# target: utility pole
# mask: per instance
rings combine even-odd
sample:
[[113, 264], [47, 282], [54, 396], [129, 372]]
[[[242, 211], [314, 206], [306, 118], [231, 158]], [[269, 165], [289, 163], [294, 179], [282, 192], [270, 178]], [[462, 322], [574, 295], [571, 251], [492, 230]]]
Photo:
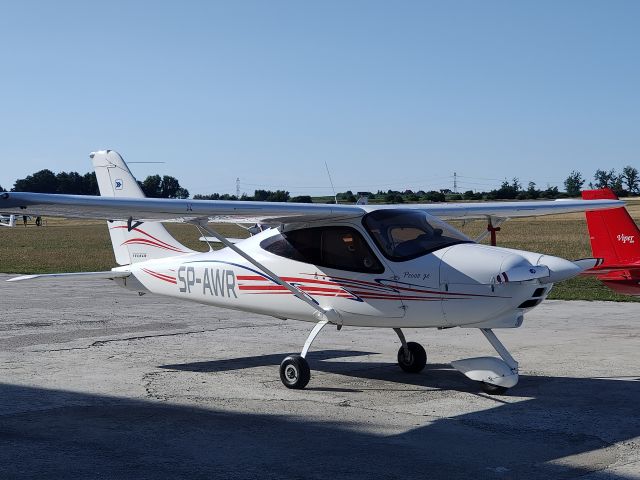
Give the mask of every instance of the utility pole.
[[240, 179], [241, 178], [237, 177], [236, 182], [236, 197], [239, 201], [240, 197]]
[[455, 171], [453, 177], [454, 178], [453, 183], [453, 191], [454, 193], [458, 193], [457, 186], [457, 174]]

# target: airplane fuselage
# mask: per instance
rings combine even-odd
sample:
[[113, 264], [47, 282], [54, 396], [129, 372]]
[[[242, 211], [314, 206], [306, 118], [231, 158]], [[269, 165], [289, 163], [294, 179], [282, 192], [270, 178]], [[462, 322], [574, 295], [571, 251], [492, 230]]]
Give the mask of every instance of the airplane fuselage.
[[[380, 264], [377, 272], [350, 271], [324, 267], [298, 261], [269, 252], [261, 246], [280, 234], [277, 229], [270, 229], [240, 242], [236, 245], [287, 282], [299, 288], [317, 301], [322, 308], [335, 310], [339, 315], [343, 325], [375, 327], [443, 327], [462, 326], [492, 328], [520, 326], [525, 310], [538, 304], [549, 292], [551, 283], [543, 285], [536, 281], [519, 282], [506, 280], [503, 273], [516, 266], [536, 265], [540, 254], [468, 243], [452, 245], [406, 261], [394, 262], [382, 256], [367, 234], [357, 222], [348, 223], [344, 226], [359, 231]], [[220, 250], [140, 262], [113, 270], [129, 270], [135, 278], [116, 280], [128, 288], [221, 307], [253, 312], [283, 318], [317, 322], [312, 308], [229, 248]]]

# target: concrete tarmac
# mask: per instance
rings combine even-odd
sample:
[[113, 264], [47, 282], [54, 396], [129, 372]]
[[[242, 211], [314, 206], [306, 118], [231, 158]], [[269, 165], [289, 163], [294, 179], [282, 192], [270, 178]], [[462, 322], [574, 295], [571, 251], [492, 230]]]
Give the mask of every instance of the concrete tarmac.
[[521, 329], [495, 331], [522, 367], [520, 383], [505, 396], [488, 396], [448, 364], [452, 360], [495, 353], [477, 329], [406, 330], [407, 339], [420, 342], [427, 349], [429, 365], [421, 374], [405, 374], [394, 363], [400, 342], [390, 329], [326, 328], [316, 340], [308, 357], [313, 372], [308, 388], [302, 391], [287, 390], [279, 380], [278, 365], [287, 354], [299, 352], [312, 325], [176, 301], [150, 295], [140, 297], [107, 281], [35, 281], [9, 285], [0, 274], [0, 478], [164, 479], [169, 478], [419, 479], [640, 479], [640, 304], [547, 301], [527, 315]]

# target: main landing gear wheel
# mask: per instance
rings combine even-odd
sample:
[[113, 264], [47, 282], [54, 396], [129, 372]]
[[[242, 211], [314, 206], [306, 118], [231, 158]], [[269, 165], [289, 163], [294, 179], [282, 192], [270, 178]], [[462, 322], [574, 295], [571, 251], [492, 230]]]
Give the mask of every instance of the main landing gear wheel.
[[403, 346], [400, 347], [397, 357], [398, 361], [398, 364], [403, 371], [410, 373], [417, 373], [421, 371], [425, 368], [427, 359], [426, 351], [424, 349], [419, 343], [413, 342], [407, 342], [408, 355]]
[[280, 377], [282, 382], [287, 388], [294, 389], [304, 389], [310, 379], [310, 369], [308, 363], [304, 357], [296, 354], [286, 357], [282, 362], [280, 366]]
[[485, 393], [492, 395], [501, 395], [505, 394], [508, 390], [508, 388], [506, 387], [496, 385], [485, 382], [480, 382], [481, 388]]

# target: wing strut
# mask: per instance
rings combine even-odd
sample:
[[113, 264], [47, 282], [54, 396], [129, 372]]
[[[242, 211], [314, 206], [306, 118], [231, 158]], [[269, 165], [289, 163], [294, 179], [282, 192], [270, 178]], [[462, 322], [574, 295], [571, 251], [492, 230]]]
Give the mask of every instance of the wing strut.
[[337, 325], [341, 325], [342, 321], [338, 313], [333, 309], [325, 309], [320, 306], [318, 302], [305, 292], [293, 285], [285, 281], [272, 271], [263, 265], [248, 254], [240, 249], [230, 241], [223, 235], [208, 227], [207, 220], [194, 220], [189, 222], [197, 225], [212, 236], [216, 238], [223, 244], [248, 261], [268, 276], [273, 281], [289, 290], [294, 296], [303, 301], [313, 308], [316, 312], [313, 314], [320, 320], [324, 320]]

